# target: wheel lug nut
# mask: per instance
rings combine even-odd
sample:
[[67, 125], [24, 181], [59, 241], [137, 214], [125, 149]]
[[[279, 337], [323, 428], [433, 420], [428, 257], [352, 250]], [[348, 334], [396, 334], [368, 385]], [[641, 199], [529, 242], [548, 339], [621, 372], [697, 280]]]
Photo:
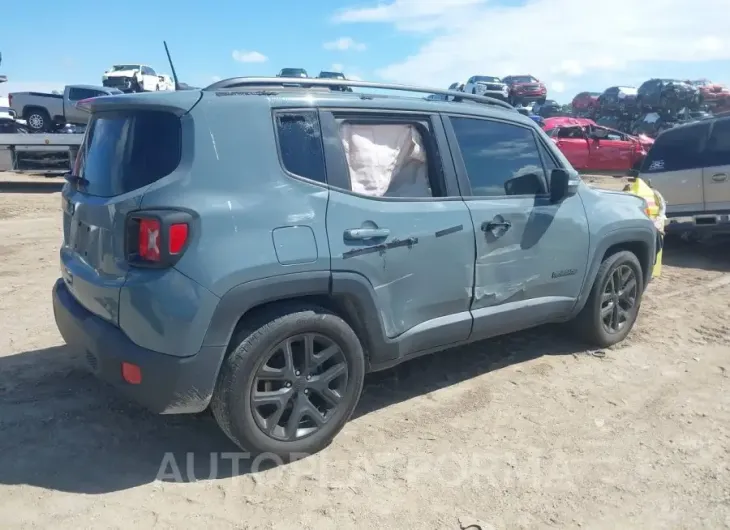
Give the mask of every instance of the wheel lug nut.
[[305, 395], [308, 395], [309, 394], [309, 390], [307, 389], [305, 389], [304, 392]]
[[309, 380], [307, 381], [311, 380], [311, 375], [307, 375], [306, 378], [306, 380]]
[[297, 376], [301, 375], [300, 374], [300, 371], [296, 371], [295, 374]]
[[292, 385], [292, 383], [291, 382], [287, 382], [286, 385], [286, 387], [291, 387]]

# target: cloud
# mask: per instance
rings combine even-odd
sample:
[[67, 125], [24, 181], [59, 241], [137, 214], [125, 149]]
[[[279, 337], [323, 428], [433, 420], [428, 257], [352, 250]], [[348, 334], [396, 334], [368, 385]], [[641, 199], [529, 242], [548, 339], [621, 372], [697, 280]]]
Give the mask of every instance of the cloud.
[[566, 87], [565, 83], [561, 81], [556, 80], [551, 82], [550, 87], [551, 90], [558, 93], [562, 93], [566, 91]]
[[[558, 92], [560, 87], [575, 86], [588, 79], [609, 75], [618, 82], [624, 82], [622, 76], [643, 63], [661, 61], [686, 62], [730, 60], [730, 38], [724, 16], [707, 17], [706, 13], [728, 12], [728, 0], [704, 0], [700, 11], [688, 0], [613, 0], [611, 8], [596, 15], [595, 10], [586, 9], [585, 0], [526, 0], [517, 5], [501, 5], [489, 0], [391, 0], [371, 7], [340, 10], [332, 18], [339, 23], [375, 23], [392, 25], [399, 31], [415, 34], [426, 41], [416, 53], [378, 70], [375, 74], [386, 80], [440, 86], [478, 74], [504, 75], [526, 73], [537, 76]], [[555, 40], [551, 45], [545, 45], [546, 34]], [[534, 27], [548, 30], [535, 32]]]
[[268, 57], [257, 51], [232, 50], [232, 57], [235, 61], [245, 63], [262, 63], [268, 61]]
[[212, 76], [211, 79], [214, 82], [222, 81], [220, 80], [222, 79], [221, 76]]
[[346, 51], [350, 50], [359, 51], [363, 51], [367, 49], [367, 47], [365, 44], [357, 42], [350, 37], [342, 37], [333, 41], [323, 43], [323, 48], [327, 50]]
[[343, 65], [339, 63], [333, 63], [331, 66], [331, 71], [336, 72], [343, 72], [344, 70], [344, 65]]

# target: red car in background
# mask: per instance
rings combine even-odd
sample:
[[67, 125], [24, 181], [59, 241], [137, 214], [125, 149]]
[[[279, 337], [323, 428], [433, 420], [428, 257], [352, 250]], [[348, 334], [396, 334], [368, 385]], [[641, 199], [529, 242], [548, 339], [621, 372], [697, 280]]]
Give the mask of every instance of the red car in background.
[[513, 75], [502, 78], [502, 82], [508, 86], [508, 101], [512, 106], [523, 105], [529, 102], [536, 102], [540, 104], [544, 104], [547, 98], [547, 90], [544, 84], [532, 75]]
[[719, 107], [730, 107], [730, 89], [721, 84], [712, 82], [706, 79], [690, 81], [686, 81], [699, 89], [702, 99], [701, 103], [706, 104], [712, 108]]
[[570, 162], [575, 169], [583, 173], [604, 173], [614, 175], [626, 174], [631, 169], [638, 168], [655, 140], [645, 136], [634, 136], [612, 129], [598, 125], [593, 120], [582, 118], [552, 118], [545, 120], [544, 130]]
[[601, 92], [581, 92], [574, 97], [571, 104], [574, 114], [579, 116], [590, 117], [595, 115], [599, 106], [599, 97], [601, 96]]

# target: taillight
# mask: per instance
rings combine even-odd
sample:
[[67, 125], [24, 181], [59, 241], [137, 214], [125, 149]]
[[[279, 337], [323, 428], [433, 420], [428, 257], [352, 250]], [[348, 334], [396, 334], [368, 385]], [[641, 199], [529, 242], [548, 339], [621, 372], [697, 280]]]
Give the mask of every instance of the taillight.
[[135, 211], [127, 218], [127, 230], [126, 239], [127, 259], [132, 265], [142, 267], [168, 267], [174, 265], [184, 252], [189, 242], [194, 221], [193, 215], [187, 212], [176, 210]]

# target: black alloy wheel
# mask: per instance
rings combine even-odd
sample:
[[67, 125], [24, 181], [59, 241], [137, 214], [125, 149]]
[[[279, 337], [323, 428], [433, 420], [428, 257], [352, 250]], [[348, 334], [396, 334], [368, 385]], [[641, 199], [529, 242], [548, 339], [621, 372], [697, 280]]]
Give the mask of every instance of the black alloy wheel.
[[633, 320], [633, 312], [636, 306], [638, 291], [638, 281], [632, 268], [627, 265], [621, 265], [615, 269], [606, 281], [602, 295], [600, 313], [603, 326], [605, 331], [612, 334], [621, 332], [625, 326]]
[[287, 442], [299, 440], [318, 432], [335, 414], [342, 403], [347, 389], [349, 372], [347, 360], [342, 350], [335, 341], [319, 333], [305, 333], [291, 336], [275, 346], [263, 359], [255, 373], [250, 399], [252, 415], [261, 432], [274, 439]]

